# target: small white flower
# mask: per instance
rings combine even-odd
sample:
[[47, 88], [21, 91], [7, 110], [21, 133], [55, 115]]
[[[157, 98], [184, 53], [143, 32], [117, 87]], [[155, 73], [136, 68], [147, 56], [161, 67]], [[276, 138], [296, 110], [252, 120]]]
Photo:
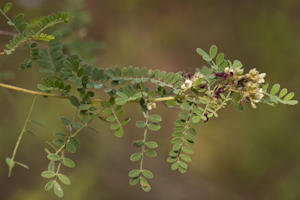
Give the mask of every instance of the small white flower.
[[251, 77], [258, 75], [259, 73], [260, 72], [255, 69], [257, 68], [254, 68], [250, 70], [249, 72], [250, 76], [253, 76]]
[[256, 103], [259, 103], [264, 96], [262, 88], [261, 87], [255, 95], [254, 94], [254, 99], [252, 100]]
[[252, 80], [257, 83], [261, 84], [265, 82], [264, 78], [266, 75], [266, 73], [261, 73], [263, 74], [258, 74], [254, 76], [251, 77]]
[[261, 84], [265, 82], [264, 78], [266, 75], [266, 73], [264, 73], [257, 75], [258, 78], [257, 83], [260, 83]]
[[258, 81], [256, 82], [261, 84], [265, 82], [265, 80], [264, 79], [263, 79], [256, 80]]
[[260, 74], [259, 75], [260, 80], [261, 79], [265, 78], [266, 74], [267, 73], [262, 73]]
[[228, 73], [235, 71], [229, 67], [226, 67], [224, 71], [225, 73], [230, 74]]
[[197, 79], [202, 78], [205, 76], [199, 72], [198, 72], [195, 74], [194, 75], [192, 78], [192, 81], [196, 81]]
[[188, 88], [188, 89], [192, 87], [193, 82], [190, 80], [185, 80], [185, 82], [186, 83], [182, 84], [181, 89], [185, 89]]
[[243, 74], [244, 70], [243, 68], [239, 67], [238, 67], [234, 70], [234, 74], [237, 76], [239, 76]]
[[147, 109], [149, 110], [153, 110], [151, 109], [156, 108], [156, 103], [148, 103], [147, 105]]

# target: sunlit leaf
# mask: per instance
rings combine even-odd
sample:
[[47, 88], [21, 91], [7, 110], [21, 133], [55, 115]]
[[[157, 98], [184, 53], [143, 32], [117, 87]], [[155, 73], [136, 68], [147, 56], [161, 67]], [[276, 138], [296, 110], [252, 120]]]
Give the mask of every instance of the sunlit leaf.
[[212, 45], [210, 48], [209, 54], [211, 58], [214, 58], [216, 56], [217, 52], [218, 49], [217, 49], [216, 45]]
[[271, 88], [270, 95], [274, 95], [279, 91], [280, 87], [280, 85], [278, 84], [276, 84]]

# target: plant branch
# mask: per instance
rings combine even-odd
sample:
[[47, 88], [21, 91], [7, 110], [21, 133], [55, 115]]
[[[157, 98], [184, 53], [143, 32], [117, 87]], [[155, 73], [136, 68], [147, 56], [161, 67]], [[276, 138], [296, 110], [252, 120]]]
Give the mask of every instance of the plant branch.
[[[79, 129], [74, 133], [70, 135], [70, 137], [74, 137], [82, 130], [84, 129], [82, 128], [83, 129]], [[89, 123], [93, 121], [95, 119], [91, 119], [83, 125], [85, 129], [87, 127]], [[55, 154], [57, 154], [63, 150], [64, 146], [61, 146], [63, 147], [59, 147], [61, 148], [57, 150]], [[105, 107], [103, 107], [96, 115], [99, 116], [97, 115], [101, 114]], [[68, 142], [67, 140], [66, 143]]]
[[13, 37], [17, 35], [16, 33], [2, 30], [0, 30], [0, 35], [4, 35], [11, 36]]
[[0, 83], [0, 87], [2, 87], [18, 91], [22, 92], [27, 93], [38, 96], [46, 96], [51, 97], [62, 98], [69, 99], [69, 96], [61, 95], [54, 94], [41, 92], [27, 89], [14, 86], [2, 83]]
[[25, 131], [26, 133], [26, 127], [29, 121], [30, 121], [30, 117], [33, 110], [33, 108], [37, 98], [37, 96], [35, 96], [31, 107], [26, 121], [23, 128], [21, 133], [18, 139], [15, 147], [13, 153], [12, 157], [10, 161], [9, 170], [9, 175], [8, 173], [9, 178], [11, 176], [12, 168], [14, 163], [14, 159], [19, 145], [21, 140], [24, 133]]
[[221, 104], [214, 112], [215, 113], [220, 109], [221, 109], [223, 105], [225, 105], [229, 98], [231, 93], [231, 90], [229, 90], [227, 95], [223, 102]]
[[[34, 95], [45, 96], [59, 98], [69, 99], [70, 97], [66, 95], [58, 94], [47, 93], [31, 90], [19, 87], [6, 84], [2, 83], [0, 83], [0, 87], [2, 87], [18, 91], [31, 94]], [[150, 101], [157, 102], [172, 100], [177, 100], [178, 98], [178, 96], [172, 96], [168, 97], [165, 97], [157, 98]], [[97, 99], [91, 99], [91, 101], [96, 102], [100, 102], [104, 103], [105, 102], [109, 102], [109, 100]], [[192, 95], [184, 95], [179, 97], [181, 98], [179, 99], [189, 97], [195, 97]], [[133, 100], [131, 101], [127, 101], [130, 102], [140, 102], [137, 100]]]
[[8, 21], [9, 22], [12, 24], [13, 24], [13, 26], [18, 33], [19, 33], [19, 31], [17, 27], [15, 25], [5, 13], [0, 9], [0, 11]]
[[195, 105], [195, 104], [194, 102], [191, 106], [191, 109], [188, 115], [188, 119], [187, 117], [186, 123], [184, 127], [183, 136], [181, 137], [182, 139], [181, 144], [180, 142], [181, 146], [180, 149], [178, 151], [177, 163], [179, 163], [180, 159], [180, 156], [183, 144], [185, 140], [184, 138], [186, 135], [189, 128], [189, 124], [191, 120], [191, 117], [193, 113], [192, 111]]

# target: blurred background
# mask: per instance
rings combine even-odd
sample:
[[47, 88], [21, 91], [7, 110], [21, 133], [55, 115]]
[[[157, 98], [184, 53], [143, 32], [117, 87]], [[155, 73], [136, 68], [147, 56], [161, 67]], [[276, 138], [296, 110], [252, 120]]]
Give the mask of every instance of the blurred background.
[[[25, 21], [30, 21], [38, 17], [61, 11], [66, 11], [76, 18], [68, 25], [60, 26], [66, 46], [65, 53], [77, 53], [88, 62], [101, 68], [134, 66], [175, 72], [183, 70], [194, 72], [195, 68], [200, 67], [206, 64], [195, 51], [198, 46], [207, 51], [212, 44], [218, 45], [219, 52], [224, 52], [227, 59], [242, 61], [246, 72], [255, 67], [261, 72], [267, 72], [266, 80], [271, 84], [280, 83], [282, 87], [296, 93], [295, 99], [299, 100], [300, 17], [300, 0], [233, 0], [163, 1], [157, 0], [147, 1], [135, 0], [111, 1], [95, 0], [12, 0], [13, 8], [7, 15], [12, 18], [22, 11], [25, 15]], [[242, 113], [236, 112], [232, 105], [220, 111], [219, 116], [198, 127], [193, 156], [186, 174], [181, 174], [177, 171], [171, 171], [170, 164], [165, 162], [172, 147], [171, 142], [174, 122], [178, 117], [178, 110], [166, 109], [161, 103], [153, 113], [158, 113], [163, 117], [162, 130], [148, 134], [148, 139], [159, 142], [157, 158], [145, 158], [144, 167], [154, 172], [154, 179], [148, 181], [153, 189], [146, 194], [139, 186], [129, 186], [128, 172], [138, 167], [138, 163], [129, 160], [131, 154], [137, 151], [132, 145], [132, 141], [142, 139], [142, 132], [135, 127], [135, 123], [143, 115], [131, 105], [126, 105], [125, 117], [132, 117], [131, 122], [125, 126], [125, 135], [121, 138], [116, 138], [109, 124], [97, 119], [91, 124], [102, 132], [98, 133], [91, 130], [84, 130], [78, 136], [81, 146], [76, 153], [68, 156], [77, 163], [74, 169], [62, 168], [62, 172], [71, 179], [71, 186], [63, 185], [66, 200], [122, 199], [169, 200], [191, 199], [216, 200], [300, 200], [300, 155], [299, 106], [279, 105], [275, 108], [260, 104], [256, 110], [247, 105]], [[25, 133], [15, 160], [29, 165], [29, 170], [16, 166], [13, 170], [12, 177], [7, 178], [8, 168], [5, 162], [5, 157], [11, 157], [14, 146], [25, 122], [33, 97], [32, 95], [0, 88], [0, 146], [0, 199], [13, 200], [57, 199], [52, 190], [44, 192], [44, 186], [48, 181], [40, 176], [41, 172], [47, 170], [48, 161], [44, 149], [48, 147], [45, 141], [53, 141], [55, 131], [66, 131], [59, 119], [62, 116], [71, 117], [75, 109], [65, 100], [39, 97], [31, 118], [43, 122], [47, 129], [30, 123], [28, 129], [35, 133], [36, 137]], [[38, 72], [40, 68], [37, 64], [31, 69], [22, 72], [18, 70], [28, 53], [25, 48], [20, 48], [10, 56], [0, 56], [0, 71], [15, 74], [0, 82], [35, 90], [45, 74]], [[13, 31], [4, 17], [0, 15], [0, 30]], [[11, 37], [0, 34], [0, 49], [3, 50]], [[0, 7], [4, 6], [7, 1], [1, 0]]]

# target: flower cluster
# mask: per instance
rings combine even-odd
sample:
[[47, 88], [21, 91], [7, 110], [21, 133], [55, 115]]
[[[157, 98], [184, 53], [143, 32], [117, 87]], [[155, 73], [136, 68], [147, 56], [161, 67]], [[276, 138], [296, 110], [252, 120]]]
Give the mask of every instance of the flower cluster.
[[244, 94], [242, 98], [239, 102], [239, 104], [242, 104], [243, 102], [247, 102], [251, 104], [253, 108], [257, 108], [256, 107], [255, 103], [259, 103], [262, 99], [264, 97], [262, 87], [262, 83], [266, 82], [265, 81], [264, 79], [267, 73], [263, 73], [259, 74], [259, 72], [255, 68], [250, 70], [247, 74], [243, 75], [244, 69], [238, 67], [234, 69], [229, 67], [226, 67], [224, 71], [224, 72], [214, 74], [219, 77], [220, 77], [220, 79], [222, 87], [217, 91], [216, 96], [218, 99], [220, 93], [222, 92], [224, 87], [228, 88], [235, 89], [242, 92]]
[[264, 96], [263, 94], [262, 85], [265, 81], [264, 79], [266, 75], [266, 73], [263, 73], [259, 74], [259, 70], [258, 72], [255, 68], [253, 69], [251, 69], [248, 74], [245, 75], [246, 83], [245, 90], [249, 93], [250, 101], [251, 104], [253, 108], [257, 108], [256, 107], [254, 103], [259, 103]]
[[224, 71], [224, 72], [214, 74], [222, 79], [219, 80], [222, 81], [223, 81], [223, 85], [238, 85], [239, 81], [244, 77], [243, 75], [244, 69], [238, 67], [234, 69], [230, 68], [231, 67], [226, 67]]

